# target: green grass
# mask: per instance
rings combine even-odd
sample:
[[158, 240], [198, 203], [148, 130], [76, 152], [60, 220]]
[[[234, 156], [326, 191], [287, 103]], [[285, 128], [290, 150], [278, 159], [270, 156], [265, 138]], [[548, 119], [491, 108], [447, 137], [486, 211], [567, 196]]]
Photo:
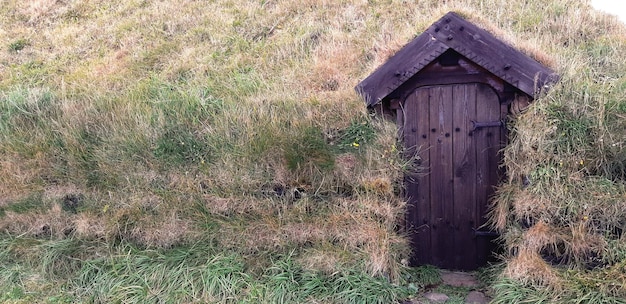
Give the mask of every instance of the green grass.
[[[330, 275], [306, 270], [296, 262], [294, 254], [273, 257], [267, 268], [257, 275], [248, 273], [248, 261], [238, 254], [225, 252], [200, 244], [165, 251], [139, 249], [128, 244], [117, 247], [110, 247], [103, 243], [80, 244], [72, 239], [53, 241], [30, 240], [30, 246], [18, 239], [4, 239], [1, 260], [13, 259], [9, 267], [3, 267], [1, 300], [23, 302], [45, 297], [47, 303], [69, 303], [73, 302], [96, 303], [127, 302], [137, 303], [158, 302], [281, 303], [297, 303], [315, 300], [345, 303], [389, 303], [408, 296], [411, 289], [391, 284], [383, 278], [374, 278], [365, 273], [347, 269]], [[36, 290], [29, 289], [32, 283], [40, 284]], [[28, 253], [29, 258], [19, 255], [19, 251]], [[44, 278], [36, 278], [36, 273], [44, 274]], [[56, 283], [44, 285], [45, 281]]]
[[361, 146], [370, 143], [375, 139], [376, 133], [376, 129], [369, 120], [365, 120], [361, 121], [352, 121], [348, 127], [344, 129], [339, 131], [337, 143], [337, 147], [343, 152], [353, 151], [362, 149]]
[[17, 52], [21, 51], [25, 48], [30, 45], [29, 41], [25, 39], [19, 39], [9, 44], [8, 49], [11, 52]]
[[34, 193], [30, 195], [5, 207], [0, 208], [0, 214], [4, 215], [6, 211], [11, 211], [17, 213], [24, 213], [41, 210], [45, 207], [42, 196], [41, 194]]
[[543, 289], [531, 286], [527, 286], [518, 282], [506, 279], [496, 281], [493, 286], [495, 293], [495, 297], [492, 303], [584, 303], [598, 303], [615, 304], [626, 303], [626, 298], [611, 296], [597, 290], [597, 287], [580, 288], [582, 286], [572, 286], [572, 289], [559, 291]]
[[496, 296], [493, 303], [551, 303], [556, 300], [549, 290], [538, 290], [531, 287], [528, 287], [515, 281], [505, 279], [499, 282], [496, 282], [493, 286]]
[[236, 256], [213, 255], [208, 251], [197, 248], [189, 248], [163, 253], [151, 251], [137, 251], [130, 247], [127, 252], [121, 251], [109, 257], [96, 259], [84, 262], [74, 281], [70, 283], [77, 292], [78, 297], [86, 299], [91, 302], [101, 303], [127, 301], [134, 302], [158, 301], [170, 302], [193, 301], [224, 302], [240, 294], [248, 281], [243, 270], [243, 261]]
[[427, 265], [408, 269], [406, 273], [406, 281], [419, 284], [416, 289], [420, 289], [427, 286], [440, 284], [442, 282], [441, 277], [439, 270], [435, 267], [430, 265]]
[[156, 159], [164, 163], [173, 165], [190, 164], [203, 164], [211, 161], [212, 157], [211, 147], [206, 144], [207, 143], [189, 130], [185, 130], [185, 126], [177, 126], [175, 125], [166, 127], [166, 128], [156, 141], [153, 153]]
[[[613, 282], [622, 282], [625, 180], [626, 80], [625, 28], [580, 1], [421, 1], [414, 3], [382, 1], [195, 1], [115, 2], [8, 1], [0, 9], [3, 38], [0, 60], [0, 301], [12, 303], [129, 302], [266, 302], [389, 303], [403, 298], [439, 280], [433, 268], [404, 269], [400, 262], [407, 257], [408, 240], [397, 230], [404, 213], [402, 174], [417, 169], [404, 157], [395, 122], [372, 117], [353, 90], [355, 84], [447, 11], [456, 10], [559, 72], [563, 79], [511, 123], [511, 143], [503, 152], [508, 176], [494, 204], [507, 255], [493, 280], [498, 304], [516, 300], [538, 303], [559, 299], [614, 303], [625, 291]], [[553, 249], [568, 265], [546, 265], [554, 281], [539, 281], [535, 265], [514, 254], [529, 248], [545, 253]], [[549, 237], [530, 239], [532, 229], [521, 224], [541, 222], [551, 229]]]
[[457, 304], [465, 303], [465, 299], [468, 294], [471, 290], [471, 288], [465, 287], [459, 287], [444, 285], [440, 285], [432, 291], [434, 292], [444, 294], [450, 298], [444, 303]]
[[302, 133], [293, 138], [287, 146], [285, 153], [285, 158], [287, 163], [287, 167], [291, 170], [296, 170], [309, 165], [322, 170], [331, 170], [334, 165], [334, 157], [332, 153], [331, 148], [325, 139], [321, 129], [314, 127], [310, 127], [305, 129]]

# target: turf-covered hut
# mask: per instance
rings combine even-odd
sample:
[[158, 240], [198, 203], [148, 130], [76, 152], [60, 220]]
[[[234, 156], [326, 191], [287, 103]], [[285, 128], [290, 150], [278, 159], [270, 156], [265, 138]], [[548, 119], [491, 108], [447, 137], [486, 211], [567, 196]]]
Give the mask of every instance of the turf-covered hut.
[[488, 32], [465, 20], [451, 11], [405, 46], [356, 87], [357, 92], [363, 97], [369, 107], [394, 116], [400, 129], [405, 148], [412, 157], [416, 156], [417, 173], [406, 178], [406, 194], [408, 201], [406, 224], [414, 250], [412, 264], [432, 264], [443, 268], [471, 270], [485, 264], [493, 251], [495, 234], [484, 227], [489, 199], [494, 192], [494, 188], [505, 175], [501, 171], [502, 156], [499, 151], [507, 141], [506, 121], [508, 116], [524, 108], [543, 89], [559, 78], [553, 71], [498, 39]]

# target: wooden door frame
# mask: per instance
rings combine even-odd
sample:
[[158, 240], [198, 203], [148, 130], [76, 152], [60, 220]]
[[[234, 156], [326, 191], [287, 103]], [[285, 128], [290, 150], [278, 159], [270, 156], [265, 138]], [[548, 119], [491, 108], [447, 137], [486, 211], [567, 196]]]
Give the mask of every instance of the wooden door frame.
[[[503, 103], [502, 99], [492, 85], [493, 82], [481, 81], [467, 81], [459, 82], [458, 78], [451, 81], [440, 82], [436, 84], [430, 84], [430, 83], [418, 86], [403, 95], [404, 99], [400, 102], [400, 100], [397, 101], [396, 114], [398, 126], [400, 131], [399, 136], [404, 139], [404, 116], [405, 118], [404, 104], [409, 96], [418, 90], [424, 88], [430, 88], [442, 86], [467, 85], [474, 84], [481, 84], [493, 91], [499, 105], [500, 117], [507, 117], [510, 115], [508, 107], [508, 103]], [[477, 247], [478, 252], [482, 247], [482, 251], [491, 250], [488, 245], [488, 241], [476, 240]], [[508, 133], [505, 127], [502, 127], [501, 132], [503, 132], [500, 138], [499, 142], [504, 145], [508, 145]], [[475, 211], [478, 216], [483, 216], [487, 214], [483, 208], [487, 208], [487, 201], [484, 201], [485, 206], [482, 206]], [[415, 185], [415, 182], [408, 174], [405, 178], [405, 188]], [[404, 222], [403, 230], [408, 233], [408, 227], [414, 223], [405, 217]], [[408, 157], [413, 157], [413, 154], [417, 152], [409, 147], [404, 147]], [[476, 257], [478, 261], [486, 260], [486, 257], [482, 256], [477, 252]], [[468, 80], [475, 80], [481, 78], [472, 76]], [[403, 196], [407, 199], [408, 191], [404, 191]], [[502, 159], [500, 159], [498, 164], [496, 164], [496, 168], [500, 167]], [[491, 173], [491, 166], [487, 166], [488, 169]], [[499, 180], [503, 180], [504, 176], [500, 176]], [[498, 170], [496, 169], [494, 173], [497, 174]], [[409, 212], [407, 211], [406, 215], [408, 216]]]

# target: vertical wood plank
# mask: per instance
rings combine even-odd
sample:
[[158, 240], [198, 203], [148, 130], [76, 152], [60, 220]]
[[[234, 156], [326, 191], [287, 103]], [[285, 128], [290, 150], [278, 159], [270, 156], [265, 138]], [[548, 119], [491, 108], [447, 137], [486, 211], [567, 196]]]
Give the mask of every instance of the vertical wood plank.
[[473, 215], [476, 211], [474, 205], [476, 198], [475, 180], [476, 170], [476, 152], [472, 137], [468, 135], [472, 127], [471, 120], [476, 116], [476, 84], [454, 86], [454, 108], [453, 119], [454, 123], [453, 142], [454, 176], [454, 224], [456, 239], [454, 251], [454, 268], [461, 269], [471, 269], [476, 268], [476, 252], [473, 229], [474, 223]]
[[453, 211], [452, 159], [452, 140], [451, 136], [452, 120], [452, 85], [431, 88], [431, 111], [430, 120], [431, 136], [430, 140], [431, 148], [430, 158], [431, 162], [431, 183], [430, 187], [431, 199], [431, 220], [433, 232], [431, 237], [433, 264], [444, 267], [450, 267], [446, 264], [452, 259], [451, 250], [454, 246], [455, 239], [452, 226]]
[[505, 104], [500, 104], [500, 118], [504, 123], [500, 131], [500, 142], [498, 152], [498, 158], [497, 156], [498, 162], [498, 184], [506, 179], [506, 168], [502, 165], [504, 161], [503, 149], [507, 146], [508, 142], [509, 135], [508, 126], [509, 105]]
[[431, 192], [430, 194], [431, 176], [432, 168], [430, 154], [431, 150], [429, 128], [430, 113], [431, 111], [430, 89], [419, 89], [416, 95], [417, 101], [417, 115], [415, 116], [418, 121], [418, 125], [416, 134], [418, 139], [417, 141], [420, 152], [420, 161], [418, 165], [421, 167], [422, 175], [418, 184], [418, 197], [419, 201], [418, 216], [419, 227], [418, 232], [420, 237], [419, 239], [422, 250], [422, 263], [432, 263], [432, 253], [431, 249], [432, 231], [431, 223], [429, 218], [431, 213], [430, 202]]
[[[415, 126], [416, 121], [413, 119], [415, 110], [414, 107], [414, 103], [409, 100], [411, 96], [407, 100], [397, 111], [397, 122], [404, 146], [404, 157], [408, 159], [412, 158], [413, 154], [415, 153], [414, 148], [416, 143], [415, 138], [411, 132], [411, 131]], [[416, 200], [416, 191], [415, 174], [408, 174], [404, 176], [405, 192], [405, 197], [407, 201], [405, 216], [405, 229], [409, 236], [412, 248], [416, 247], [414, 243], [414, 225], [416, 209], [415, 210]]]
[[412, 264], [432, 264], [440, 267], [454, 269], [473, 269], [486, 263], [493, 247], [490, 237], [475, 236], [475, 232], [485, 221], [489, 198], [502, 175], [498, 174], [501, 157], [499, 151], [507, 137], [502, 128], [488, 127], [474, 130], [472, 121], [481, 122], [497, 121], [506, 116], [496, 94], [489, 86], [482, 84], [458, 84], [418, 88], [404, 101], [403, 137], [409, 154], [418, 153], [420, 161], [417, 165], [423, 170], [407, 178], [407, 195], [410, 207], [407, 211], [407, 219], [414, 250]]
[[[410, 159], [415, 152], [414, 148], [416, 144], [415, 139], [411, 131], [415, 126], [416, 121], [413, 118], [415, 110], [413, 101], [407, 99], [407, 102], [404, 103], [400, 110], [402, 115], [402, 119], [399, 114], [397, 119], [403, 139], [405, 158]], [[415, 189], [414, 174], [405, 175], [405, 182], [407, 203], [406, 218], [406, 227], [411, 238], [413, 238], [413, 232], [414, 226], [416, 191]]]
[[411, 175], [406, 188], [410, 195], [409, 204], [411, 205], [409, 214], [411, 226], [411, 240], [414, 252], [412, 258], [411, 264], [428, 264], [432, 262], [431, 249], [431, 229], [429, 220], [430, 210], [430, 184], [429, 131], [429, 116], [430, 110], [429, 89], [418, 89], [408, 97], [405, 103], [405, 109], [406, 113], [405, 122], [405, 134], [407, 150], [412, 151], [412, 155], [417, 152], [419, 157], [416, 164], [418, 168], [418, 173]]
[[[490, 128], [483, 128], [475, 130], [473, 135], [476, 143], [476, 189], [477, 193], [475, 220], [477, 224], [475, 228], [476, 230], [487, 222], [485, 216], [487, 212], [489, 199], [493, 195], [494, 187], [498, 182], [498, 166], [501, 162], [498, 151], [500, 146], [501, 132], [501, 127], [494, 127]], [[486, 85], [482, 84], [477, 85], [477, 108], [476, 121], [484, 122], [497, 121], [501, 119], [501, 111], [498, 98], [494, 91]], [[486, 263], [494, 247], [491, 238], [479, 235], [476, 239], [476, 255], [477, 263], [482, 264]]]

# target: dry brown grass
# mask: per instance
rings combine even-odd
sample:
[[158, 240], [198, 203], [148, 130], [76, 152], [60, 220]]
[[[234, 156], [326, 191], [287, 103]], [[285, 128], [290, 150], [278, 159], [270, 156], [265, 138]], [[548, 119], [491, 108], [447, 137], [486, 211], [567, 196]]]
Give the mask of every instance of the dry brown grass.
[[22, 214], [11, 211], [7, 211], [5, 216], [0, 220], [0, 230], [6, 233], [15, 235], [24, 234], [34, 237], [44, 237], [64, 238], [72, 233], [71, 219], [62, 210], [60, 205], [54, 204], [51, 208], [44, 213], [28, 213]]
[[534, 220], [540, 222], [536, 224], [541, 223], [546, 220], [551, 220], [548, 218], [536, 218], [537, 214], [548, 215], [554, 211], [549, 209], [553, 207], [551, 202], [546, 200], [546, 199], [532, 194], [527, 191], [520, 191], [516, 196], [516, 197], [512, 204], [514, 209], [511, 211], [515, 217], [519, 219], [523, 219], [530, 222]]
[[[514, 119], [511, 141], [504, 153], [509, 180], [500, 189], [494, 203], [492, 222], [504, 235], [509, 255], [506, 276], [543, 285], [560, 286], [559, 267], [545, 262], [540, 252], [550, 247], [584, 269], [592, 256], [616, 270], [624, 261], [618, 250], [607, 252], [618, 238], [615, 228], [624, 228], [625, 192], [618, 168], [623, 162], [624, 113], [620, 111], [624, 82], [626, 28], [613, 19], [592, 10], [586, 2], [573, 0], [535, 1], [331, 1], [126, 1], [37, 1], [5, 1], [0, 9], [0, 96], [4, 113], [20, 108], [2, 123], [0, 174], [0, 205], [6, 213], [0, 220], [0, 227], [8, 234], [38, 236], [47, 224], [50, 236], [65, 238], [68, 230], [78, 239], [122, 239], [144, 247], [167, 248], [204, 239], [215, 239], [223, 247], [250, 255], [299, 249], [298, 260], [308, 268], [331, 272], [360, 263], [371, 274], [398, 278], [401, 258], [407, 253], [407, 241], [395, 231], [406, 207], [398, 195], [404, 171], [417, 170], [401, 159], [394, 122], [375, 123], [377, 138], [355, 150], [337, 152], [328, 146], [334, 165], [321, 169], [313, 156], [296, 169], [289, 168], [285, 151], [302, 140], [331, 142], [354, 121], [369, 121], [363, 104], [352, 88], [426, 27], [450, 10], [455, 10], [537, 60], [556, 69], [564, 80]], [[175, 149], [182, 139], [195, 138], [209, 148], [193, 151], [178, 163], [154, 153], [165, 133], [174, 130], [187, 137], [174, 137]], [[9, 210], [32, 194], [42, 193], [42, 207], [20, 213]], [[59, 203], [69, 194], [85, 196], [85, 210], [66, 212]], [[304, 130], [317, 130], [309, 137], [303, 137]], [[305, 193], [297, 199], [294, 190]]]
[[576, 263], [583, 264], [596, 257], [602, 257], [606, 248], [608, 247], [607, 240], [602, 236], [593, 232], [594, 229], [590, 227], [589, 220], [583, 217], [578, 225], [573, 225], [567, 233], [569, 238], [566, 241], [566, 251], [563, 255], [571, 257]]
[[0, 207], [6, 206], [9, 202], [17, 200], [26, 195], [25, 194], [40, 187], [33, 187], [33, 183], [38, 177], [41, 172], [36, 167], [41, 162], [37, 160], [38, 156], [30, 160], [24, 159], [18, 155], [12, 155], [12, 157], [0, 161], [0, 168], [5, 174], [0, 175], [0, 184], [6, 185], [0, 188]]
[[556, 247], [560, 241], [561, 233], [556, 229], [550, 226], [544, 222], [540, 221], [541, 222], [536, 223], [531, 227], [524, 233], [523, 242], [520, 246], [527, 249], [526, 250], [539, 253], [542, 249], [547, 248], [552, 249], [552, 252], [559, 251]]
[[110, 235], [105, 224], [99, 216], [93, 214], [87, 213], [81, 213], [74, 218], [73, 222], [75, 231], [75, 235], [79, 238], [88, 239], [99, 239], [106, 240], [108, 235]]
[[140, 221], [133, 227], [129, 233], [130, 240], [147, 247], [152, 248], [171, 248], [179, 245], [188, 244], [200, 238], [201, 234], [194, 227], [194, 223], [188, 219], [182, 219], [175, 210], [166, 215], [155, 218], [145, 218]]
[[[247, 210], [248, 214], [255, 214], [258, 218], [222, 231], [217, 237], [221, 246], [248, 250], [251, 253], [269, 250], [283, 250], [294, 246], [298, 247], [309, 248], [301, 258], [309, 268], [318, 265], [326, 272], [334, 272], [333, 266], [338, 267], [347, 265], [348, 257], [339, 258], [336, 254], [350, 252], [366, 258], [362, 261], [367, 270], [374, 275], [387, 275], [397, 280], [400, 271], [396, 254], [404, 256], [407, 249], [406, 240], [394, 232], [395, 225], [403, 209], [401, 203], [391, 210], [387, 204], [370, 199], [344, 199], [327, 213], [319, 213], [318, 208], [323, 207], [317, 202], [308, 202], [305, 197], [304, 202], [298, 201], [296, 205], [283, 207], [277, 215], [267, 213], [277, 209]], [[329, 253], [332, 259], [323, 263], [320, 258], [319, 246], [328, 247]], [[299, 207], [309, 204], [304, 208]]]
[[522, 247], [515, 257], [513, 257], [507, 261], [506, 266], [502, 274], [507, 277], [515, 279], [530, 285], [540, 286], [545, 287], [558, 289], [563, 288], [564, 284], [563, 280], [555, 269], [550, 265], [536, 252]]
[[317, 248], [306, 249], [299, 259], [299, 263], [303, 265], [304, 268], [313, 271], [321, 271], [327, 274], [331, 274], [336, 273], [337, 269], [341, 269], [352, 263], [353, 253], [352, 253], [345, 249], [339, 248], [330, 244], [322, 244]]

